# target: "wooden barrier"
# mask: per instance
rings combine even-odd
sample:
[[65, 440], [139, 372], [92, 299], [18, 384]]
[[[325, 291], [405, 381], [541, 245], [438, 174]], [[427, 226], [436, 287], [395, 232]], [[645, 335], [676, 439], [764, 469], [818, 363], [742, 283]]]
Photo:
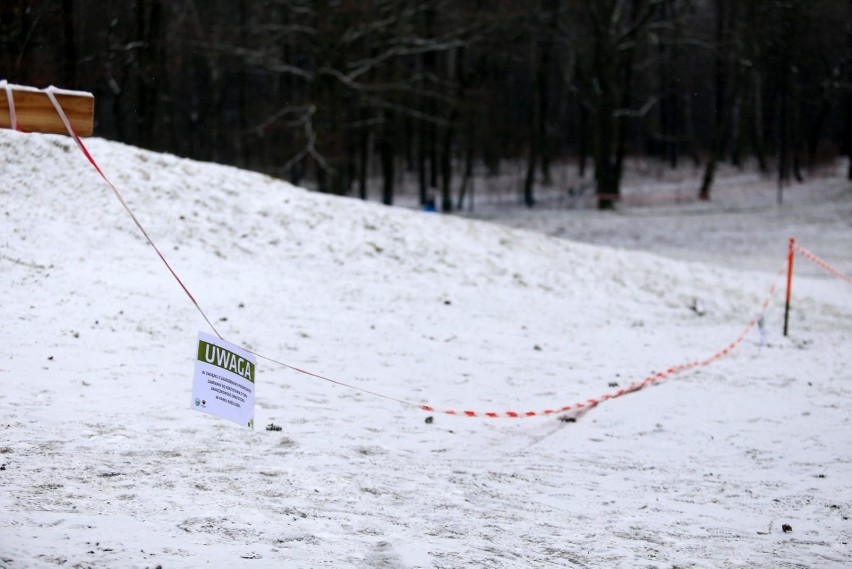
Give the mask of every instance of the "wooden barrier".
[[[29, 87], [0, 83], [0, 128], [15, 128], [11, 123], [7, 87], [12, 94], [18, 131], [30, 132], [68, 134], [66, 129], [53, 106], [45, 91]], [[80, 136], [89, 136], [93, 135], [94, 96], [88, 92], [54, 89], [54, 95], [66, 114], [76, 134]]]

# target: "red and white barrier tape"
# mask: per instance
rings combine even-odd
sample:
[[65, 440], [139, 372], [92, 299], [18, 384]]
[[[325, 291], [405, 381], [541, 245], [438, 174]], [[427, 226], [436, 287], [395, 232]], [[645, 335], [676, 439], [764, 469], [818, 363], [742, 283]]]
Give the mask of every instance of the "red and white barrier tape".
[[831, 265], [826, 261], [800, 245], [796, 242], [794, 245], [795, 250], [801, 254], [806, 258], [822, 268], [828, 272], [852, 285], [852, 279]]
[[17, 120], [15, 103], [14, 102], [13, 92], [9, 83], [5, 80], [0, 80], [0, 86], [4, 87], [6, 94], [8, 109], [9, 110], [10, 126], [13, 130], [19, 130], [19, 125]]
[[726, 356], [743, 342], [748, 334], [761, 320], [777, 290], [777, 285], [773, 283], [761, 307], [760, 313], [748, 323], [739, 336], [728, 345], [707, 358], [673, 366], [663, 371], [652, 374], [643, 379], [618, 390], [606, 393], [598, 397], [552, 409], [518, 412], [514, 411], [492, 412], [484, 412], [468, 410], [437, 409], [426, 404], [419, 407], [425, 411], [470, 417], [497, 418], [521, 418], [542, 416], [587, 410], [609, 400], [621, 397], [662, 381], [676, 374], [696, 368], [709, 365]]
[[[748, 333], [758, 324], [776, 291], [776, 285], [773, 284], [761, 308], [759, 315], [750, 321], [739, 336], [727, 346], [705, 359], [672, 366], [664, 371], [653, 374], [624, 388], [609, 392], [595, 398], [565, 406], [537, 411], [503, 411], [499, 412], [487, 411], [440, 409], [424, 404], [420, 404], [369, 390], [299, 368], [244, 348], [256, 356], [301, 374], [377, 397], [396, 402], [430, 412], [469, 417], [492, 418], [523, 418], [545, 416], [589, 409], [609, 400], [623, 396], [660, 382], [678, 373], [711, 364], [727, 355], [743, 342]], [[111, 190], [130, 217], [206, 322], [217, 336], [224, 339], [185, 285], [181, 280], [127, 204], [118, 190], [101, 169], [80, 138], [74, 131], [65, 113], [53, 94], [54, 87], [45, 90], [68, 132], [84, 155]], [[811, 253], [799, 247], [805, 255], [846, 280], [848, 278]]]
[[[54, 95], [54, 87], [49, 87], [45, 91], [69, 134], [76, 143], [84, 155], [114, 194], [134, 223], [144, 236], [148, 243], [152, 246], [163, 263], [214, 333], [221, 339], [224, 339], [200, 305], [174, 270], [148, 233], [128, 205], [119, 191], [102, 170], [81, 139], [74, 131], [63, 109]], [[298, 368], [258, 353], [244, 347], [243, 349], [256, 356], [301, 374], [312, 377], [377, 397], [397, 402], [414, 407], [421, 407], [421, 405], [369, 390]]]
[[54, 94], [55, 88], [50, 86], [45, 91], [67, 130], [69, 134], [92, 165], [111, 190], [147, 241], [154, 249], [156, 253], [212, 330], [220, 339], [224, 339], [212, 323], [196, 300], [161, 252], [141, 223], [134, 214], [118, 190], [101, 169], [80, 138], [73, 129], [68, 118]]

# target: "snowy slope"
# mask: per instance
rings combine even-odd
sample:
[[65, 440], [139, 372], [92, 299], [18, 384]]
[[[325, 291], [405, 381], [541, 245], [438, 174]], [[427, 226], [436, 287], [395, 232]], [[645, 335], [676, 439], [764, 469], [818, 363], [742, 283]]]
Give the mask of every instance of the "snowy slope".
[[[257, 430], [250, 431], [188, 409], [196, 334], [207, 325], [99, 178], [68, 138], [0, 132], [0, 343], [0, 410], [4, 435], [0, 444], [0, 563], [5, 566], [186, 567], [841, 567], [851, 562], [852, 374], [852, 286], [817, 271], [797, 278], [792, 336], [781, 338], [779, 296], [766, 317], [766, 345], [754, 330], [734, 353], [714, 364], [597, 407], [570, 424], [546, 418], [486, 420], [429, 413], [260, 362], [257, 383]], [[445, 409], [536, 411], [594, 398], [676, 364], [707, 358], [736, 338], [778, 278], [774, 269], [740, 270], [573, 242], [518, 229], [314, 194], [257, 174], [169, 157], [93, 138], [89, 147], [223, 336], [273, 358], [391, 397]], [[786, 242], [762, 254], [781, 268]], [[852, 245], [849, 233], [834, 238]]]

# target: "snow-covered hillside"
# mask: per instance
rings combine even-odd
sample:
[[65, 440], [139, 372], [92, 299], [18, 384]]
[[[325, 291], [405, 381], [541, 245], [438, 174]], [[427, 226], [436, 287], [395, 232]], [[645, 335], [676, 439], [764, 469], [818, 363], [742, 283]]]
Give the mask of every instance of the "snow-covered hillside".
[[[811, 266], [796, 277], [790, 337], [781, 337], [781, 294], [775, 297], [765, 318], [765, 342], [755, 329], [730, 356], [657, 385], [602, 404], [568, 423], [551, 418], [476, 419], [431, 413], [260, 361], [255, 431], [189, 410], [196, 335], [207, 324], [69, 138], [0, 132], [0, 566], [13, 567], [842, 567], [852, 563], [852, 350], [852, 286]], [[671, 250], [673, 237], [653, 226], [638, 239], [625, 214], [574, 216], [561, 220], [613, 239], [620, 229], [634, 250], [602, 247], [480, 221], [393, 208], [310, 193], [264, 176], [92, 139], [89, 148], [222, 335], [259, 353], [373, 392], [442, 409], [539, 411], [601, 396], [677, 364], [705, 359], [732, 342], [755, 315], [784, 261], [787, 241], [761, 239], [754, 224], [725, 225], [732, 255], [750, 262], [726, 264], [719, 215], [691, 215], [690, 228], [716, 237], [712, 257], [700, 248], [676, 261], [634, 248]], [[852, 241], [850, 224], [813, 222], [814, 207], [852, 220], [851, 188], [838, 185], [827, 204], [761, 210], [788, 219], [833, 246], [825, 257], [849, 275]], [[674, 218], [674, 209], [648, 209], [642, 215]], [[801, 242], [820, 254], [819, 243]]]

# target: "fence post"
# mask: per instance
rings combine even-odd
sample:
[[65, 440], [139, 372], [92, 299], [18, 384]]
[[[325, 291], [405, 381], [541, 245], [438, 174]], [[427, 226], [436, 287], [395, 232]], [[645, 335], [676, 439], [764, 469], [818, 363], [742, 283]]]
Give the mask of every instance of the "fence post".
[[785, 306], [784, 321], [784, 326], [783, 333], [785, 337], [788, 335], [789, 313], [791, 296], [791, 290], [793, 270], [793, 266], [795, 251], [795, 240], [792, 236], [789, 241], [788, 262], [787, 282]]

